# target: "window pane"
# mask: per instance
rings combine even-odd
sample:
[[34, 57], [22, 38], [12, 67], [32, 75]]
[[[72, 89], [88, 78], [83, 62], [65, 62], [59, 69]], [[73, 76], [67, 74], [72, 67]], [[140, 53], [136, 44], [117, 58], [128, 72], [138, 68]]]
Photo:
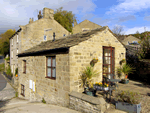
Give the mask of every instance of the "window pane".
[[103, 58], [104, 62], [103, 60], [104, 64], [110, 64], [111, 63], [110, 60], [111, 62], [111, 57], [105, 57]]
[[103, 73], [108, 73], [108, 66], [103, 66]]
[[56, 68], [53, 68], [52, 73], [52, 77], [56, 77]]
[[104, 56], [110, 56], [110, 51], [112, 50], [108, 49], [104, 49]]
[[111, 71], [110, 65], [106, 65], [108, 66], [103, 66], [103, 73], [110, 73]]
[[52, 59], [52, 66], [55, 67], [56, 65], [56, 61], [54, 56]]
[[49, 77], [51, 77], [51, 68], [47, 68], [47, 72], [48, 70], [47, 75]]
[[49, 58], [46, 60], [48, 60], [47, 65], [50, 66], [51, 66], [51, 57], [47, 57]]

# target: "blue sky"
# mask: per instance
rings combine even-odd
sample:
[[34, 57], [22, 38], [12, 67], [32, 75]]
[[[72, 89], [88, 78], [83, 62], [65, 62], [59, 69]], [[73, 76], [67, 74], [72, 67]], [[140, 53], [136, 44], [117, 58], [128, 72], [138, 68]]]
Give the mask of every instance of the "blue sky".
[[124, 29], [124, 34], [131, 34], [136, 33], [136, 31], [142, 32], [146, 31], [150, 31], [150, 0], [1, 0], [0, 9], [0, 33], [4, 32], [8, 29], [14, 29], [18, 30], [19, 29], [19, 25], [24, 25], [28, 24], [29, 20], [29, 18], [34, 18], [34, 21], [37, 20], [37, 16], [38, 12], [37, 11], [41, 10], [45, 7], [50, 8], [55, 10], [61, 7], [65, 10], [72, 11], [76, 16], [78, 21], [77, 22], [79, 23], [86, 19], [87, 19], [93, 22], [102, 26], [108, 26], [111, 30], [116, 26], [122, 26]]

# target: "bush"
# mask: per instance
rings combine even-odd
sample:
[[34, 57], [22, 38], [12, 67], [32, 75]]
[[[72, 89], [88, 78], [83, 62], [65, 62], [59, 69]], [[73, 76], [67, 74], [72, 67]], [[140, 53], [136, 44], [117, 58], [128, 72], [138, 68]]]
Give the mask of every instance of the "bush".
[[42, 102], [46, 104], [46, 101], [44, 99], [43, 97]]
[[13, 75], [11, 72], [11, 70], [10, 65], [9, 65], [6, 71], [6, 74], [12, 77]]
[[8, 57], [4, 59], [7, 61], [10, 60], [10, 57]]
[[139, 104], [141, 102], [141, 98], [142, 99], [140, 94], [138, 93], [127, 91], [116, 90], [114, 93], [114, 97], [115, 101], [126, 102], [130, 104]]
[[0, 72], [4, 71], [5, 67], [4, 63], [2, 64], [0, 64]]
[[18, 74], [18, 68], [16, 68], [15, 73], [15, 75]]
[[16, 92], [15, 96], [18, 97], [18, 92]]

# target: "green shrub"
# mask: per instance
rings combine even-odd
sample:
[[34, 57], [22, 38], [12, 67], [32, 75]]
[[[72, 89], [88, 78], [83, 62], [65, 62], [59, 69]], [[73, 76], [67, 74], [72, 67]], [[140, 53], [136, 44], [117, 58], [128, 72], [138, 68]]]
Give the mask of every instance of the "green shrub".
[[13, 75], [11, 72], [11, 70], [10, 65], [9, 65], [6, 71], [6, 74], [12, 77]]
[[46, 101], [44, 99], [43, 97], [42, 102], [46, 104]]
[[15, 96], [18, 97], [18, 92], [16, 92]]
[[4, 63], [2, 64], [0, 64], [0, 72], [4, 71], [5, 67]]
[[114, 97], [115, 101], [126, 102], [130, 104], [139, 104], [140, 103], [142, 99], [140, 94], [135, 92], [126, 91], [116, 90], [114, 93]]
[[18, 68], [16, 68], [15, 73], [15, 75], [18, 74]]
[[8, 57], [4, 59], [7, 61], [10, 60], [10, 57]]

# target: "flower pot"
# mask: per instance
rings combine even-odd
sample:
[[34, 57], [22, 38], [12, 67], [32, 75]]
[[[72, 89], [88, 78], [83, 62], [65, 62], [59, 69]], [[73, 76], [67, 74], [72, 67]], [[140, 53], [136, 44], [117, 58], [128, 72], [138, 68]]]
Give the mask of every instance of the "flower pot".
[[129, 83], [129, 79], [123, 79], [122, 82], [124, 84], [128, 84]]
[[106, 91], [110, 88], [108, 87], [103, 87], [103, 90]]
[[96, 90], [91, 90], [93, 91], [86, 91], [85, 94], [92, 96], [96, 96]]
[[129, 112], [130, 113], [140, 113], [141, 109], [141, 103], [139, 104], [131, 104], [123, 102], [116, 102], [116, 109], [117, 109]]

